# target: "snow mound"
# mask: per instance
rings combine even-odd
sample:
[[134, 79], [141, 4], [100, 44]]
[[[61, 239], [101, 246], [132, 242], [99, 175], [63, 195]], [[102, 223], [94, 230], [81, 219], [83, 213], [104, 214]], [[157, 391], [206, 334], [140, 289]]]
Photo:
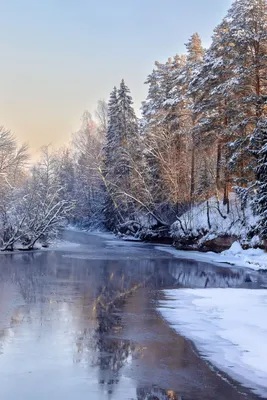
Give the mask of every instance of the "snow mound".
[[252, 268], [256, 270], [261, 269], [267, 270], [267, 254], [264, 250], [257, 248], [258, 249], [251, 248], [244, 250], [241, 246], [239, 242], [234, 242], [231, 248], [221, 253], [222, 257], [232, 257], [233, 263], [238, 265], [243, 264], [243, 266]]
[[229, 250], [228, 250], [224, 252], [222, 252], [222, 254], [229, 255], [235, 255], [235, 256], [242, 253], [243, 251], [241, 244], [237, 241], [233, 243]]
[[218, 368], [247, 387], [252, 389], [258, 394], [266, 396], [267, 392], [267, 347], [266, 343], [267, 331], [267, 290], [231, 289], [181, 289], [165, 290], [166, 301], [161, 301], [159, 310], [163, 316], [172, 326], [178, 332], [193, 341], [204, 358], [208, 360]]

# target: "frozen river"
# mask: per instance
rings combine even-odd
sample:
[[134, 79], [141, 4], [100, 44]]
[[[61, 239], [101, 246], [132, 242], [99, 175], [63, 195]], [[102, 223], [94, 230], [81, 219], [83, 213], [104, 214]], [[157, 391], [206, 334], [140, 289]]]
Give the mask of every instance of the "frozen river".
[[256, 395], [213, 368], [200, 358], [193, 345], [168, 326], [158, 310], [164, 296], [163, 290], [175, 288], [236, 287], [255, 289], [262, 287], [265, 277], [258, 273], [230, 267], [216, 266], [194, 261], [176, 259], [171, 255], [156, 249], [153, 245], [134, 242], [129, 243], [103, 236], [67, 231], [64, 233], [65, 245], [54, 249], [29, 253], [0, 254], [0, 399], [7, 400], [89, 400], [107, 399], [124, 400], [167, 400], [226, 400], [257, 399]]

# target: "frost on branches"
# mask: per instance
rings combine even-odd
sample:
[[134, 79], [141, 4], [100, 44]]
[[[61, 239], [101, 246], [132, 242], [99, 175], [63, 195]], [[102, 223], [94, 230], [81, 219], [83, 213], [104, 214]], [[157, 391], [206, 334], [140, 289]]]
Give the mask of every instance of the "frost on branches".
[[[48, 148], [44, 148], [42, 159], [30, 172], [24, 172], [25, 162], [27, 159], [26, 147], [23, 151], [16, 148], [16, 142], [10, 134], [7, 136], [0, 135], [1, 156], [2, 160], [9, 158], [9, 165], [2, 163], [1, 198], [0, 231], [0, 245], [2, 250], [12, 250], [16, 247], [22, 249], [33, 249], [37, 241], [46, 245], [49, 241], [57, 236], [58, 231], [63, 225], [73, 208], [73, 202], [67, 199], [64, 199], [62, 195], [64, 188], [58, 180], [55, 160], [49, 153]], [[8, 139], [13, 146], [12, 154], [5, 156], [4, 152], [12, 149], [6, 145]], [[19, 182], [13, 179], [13, 173], [20, 177]]]

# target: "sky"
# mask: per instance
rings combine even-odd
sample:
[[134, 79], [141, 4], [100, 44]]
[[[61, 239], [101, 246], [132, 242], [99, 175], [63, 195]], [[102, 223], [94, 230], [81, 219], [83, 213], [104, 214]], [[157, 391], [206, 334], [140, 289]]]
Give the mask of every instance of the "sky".
[[147, 88], [144, 82], [151, 71], [156, 60], [164, 62], [171, 56], [185, 52], [184, 44], [194, 32], [198, 32], [202, 38], [204, 46], [208, 48], [213, 30], [226, 13], [232, 1], [226, 0], [0, 0], [0, 80], [0, 124], [11, 130], [15, 134], [19, 141], [28, 143], [33, 154], [43, 145], [51, 143], [57, 148], [69, 141], [73, 132], [78, 129], [84, 109], [94, 113], [98, 99], [107, 99], [113, 87], [118, 85], [123, 77], [131, 90], [137, 112], [146, 96]]

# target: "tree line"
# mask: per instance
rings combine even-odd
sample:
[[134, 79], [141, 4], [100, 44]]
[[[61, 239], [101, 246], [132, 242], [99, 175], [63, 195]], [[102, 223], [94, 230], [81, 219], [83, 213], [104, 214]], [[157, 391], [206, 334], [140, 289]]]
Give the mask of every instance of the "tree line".
[[[169, 232], [171, 226], [181, 215], [213, 197], [218, 200], [218, 211], [224, 218], [230, 211], [230, 197], [234, 193], [242, 210], [249, 206], [258, 218], [253, 230], [265, 240], [267, 236], [267, 92], [267, 0], [235, 0], [220, 24], [215, 28], [210, 47], [204, 50], [199, 33], [193, 34], [186, 45], [186, 53], [169, 58], [166, 63], [156, 62], [154, 68], [147, 78], [148, 96], [142, 104], [142, 118], [136, 118], [130, 91], [123, 79], [118, 88], [114, 87], [107, 104], [101, 100], [98, 105], [95, 121], [88, 112], [84, 113], [81, 127], [68, 147], [54, 154], [46, 148], [41, 162], [25, 175], [26, 148], [18, 148], [12, 135], [3, 129], [0, 134], [0, 169], [1, 189], [4, 194], [1, 198], [1, 243], [3, 248], [9, 248], [18, 240], [31, 247], [39, 240], [55, 234], [56, 228], [64, 221], [88, 228], [97, 228], [142, 235]], [[10, 159], [5, 160], [7, 152]]]

